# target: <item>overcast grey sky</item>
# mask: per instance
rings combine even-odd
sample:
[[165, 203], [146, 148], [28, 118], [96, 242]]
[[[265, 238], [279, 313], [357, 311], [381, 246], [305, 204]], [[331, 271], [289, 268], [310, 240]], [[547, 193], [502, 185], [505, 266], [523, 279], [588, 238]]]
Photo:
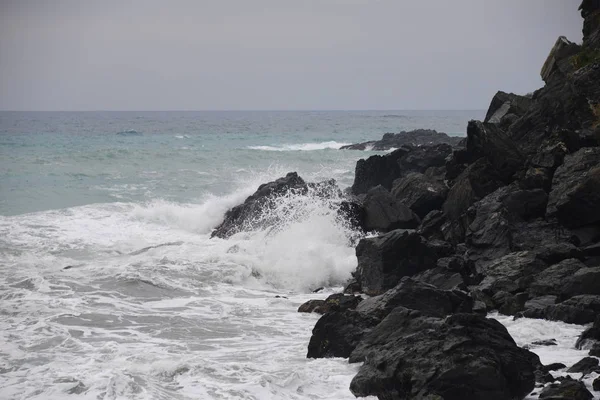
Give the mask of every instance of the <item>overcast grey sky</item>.
[[577, 10], [580, 0], [174, 0], [124, 0], [90, 1], [0, 0], [0, 110], [209, 110], [272, 109], [484, 109], [497, 89], [525, 93], [542, 86], [538, 71], [559, 34], [580, 43], [582, 20]]

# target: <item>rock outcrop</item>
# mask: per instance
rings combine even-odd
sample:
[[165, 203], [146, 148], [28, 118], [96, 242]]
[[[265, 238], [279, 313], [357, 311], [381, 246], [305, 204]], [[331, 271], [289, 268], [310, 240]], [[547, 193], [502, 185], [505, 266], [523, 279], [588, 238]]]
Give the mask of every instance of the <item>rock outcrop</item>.
[[388, 133], [384, 134], [381, 140], [375, 141], [371, 141], [355, 144], [343, 146], [339, 149], [344, 150], [361, 150], [384, 151], [397, 148], [408, 145], [411, 146], [418, 146], [442, 144], [458, 145], [463, 138], [450, 136], [444, 133], [426, 129], [419, 129], [411, 131], [404, 131], [397, 133]]

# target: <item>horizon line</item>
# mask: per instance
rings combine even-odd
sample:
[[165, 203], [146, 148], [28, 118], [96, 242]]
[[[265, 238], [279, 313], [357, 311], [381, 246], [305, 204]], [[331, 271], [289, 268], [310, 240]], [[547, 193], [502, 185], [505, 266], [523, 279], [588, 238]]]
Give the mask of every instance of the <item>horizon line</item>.
[[82, 113], [87, 112], [347, 112], [366, 111], [370, 112], [375, 111], [485, 111], [485, 108], [469, 108], [459, 109], [431, 108], [403, 109], [398, 108], [394, 109], [195, 109], [168, 109], [162, 110], [158, 109], [152, 110], [153, 109], [145, 110], [140, 109], [124, 110], [104, 110], [100, 109], [96, 110], [0, 110], [0, 112], [6, 113], [10, 112], [14, 113], [23, 112], [37, 112], [41, 113], [45, 112], [49, 113], [72, 112]]

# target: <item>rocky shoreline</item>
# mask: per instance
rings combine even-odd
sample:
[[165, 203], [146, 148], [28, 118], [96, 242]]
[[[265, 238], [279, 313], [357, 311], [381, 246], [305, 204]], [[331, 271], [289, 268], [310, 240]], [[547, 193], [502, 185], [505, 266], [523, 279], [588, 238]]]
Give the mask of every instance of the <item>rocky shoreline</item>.
[[[484, 121], [470, 121], [463, 141], [429, 130], [387, 135], [381, 140], [346, 147], [352, 149], [396, 150], [384, 155], [376, 155], [357, 162], [354, 184], [336, 205], [339, 216], [366, 232], [378, 233], [360, 240], [356, 246], [357, 270], [343, 293], [304, 304], [299, 311], [323, 313], [313, 330], [308, 349], [308, 358], [343, 357], [362, 364], [349, 389], [357, 396], [375, 395], [380, 399], [522, 399], [535, 389], [543, 399], [593, 399], [583, 382], [567, 377], [554, 377], [550, 371], [566, 369], [565, 365], [542, 365], [537, 355], [517, 345], [503, 325], [486, 315], [493, 310], [517, 318], [524, 317], [591, 325], [574, 345], [589, 350], [589, 356], [569, 368], [566, 373], [600, 373], [600, 182], [600, 0], [584, 0], [580, 7], [584, 23], [584, 38], [581, 46], [559, 37], [541, 71], [546, 85], [528, 97], [499, 92], [493, 98]], [[285, 177], [261, 186], [245, 203], [230, 210], [212, 235], [223, 238], [259, 223], [266, 226], [277, 222], [258, 216], [272, 201], [288, 192], [303, 193], [309, 191], [325, 196], [341, 193], [333, 181], [309, 184], [293, 172]], [[600, 391], [598, 378], [592, 388]]]

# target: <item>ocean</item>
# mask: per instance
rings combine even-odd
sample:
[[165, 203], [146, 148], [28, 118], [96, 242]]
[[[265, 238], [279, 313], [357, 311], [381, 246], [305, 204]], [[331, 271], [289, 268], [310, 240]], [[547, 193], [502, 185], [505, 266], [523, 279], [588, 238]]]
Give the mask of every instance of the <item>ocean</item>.
[[[295, 171], [308, 182], [334, 178], [342, 189], [351, 185], [356, 161], [376, 153], [365, 151], [338, 150], [342, 145], [381, 138], [384, 133], [425, 127], [464, 137], [468, 119], [483, 119], [486, 111], [323, 111], [171, 112], [0, 112], [0, 399], [354, 399], [347, 387], [359, 367], [341, 359], [306, 360], [307, 344], [318, 315], [296, 313], [298, 306], [310, 298], [323, 298], [340, 289], [356, 266], [353, 243], [358, 234], [337, 220], [333, 208], [321, 197], [287, 196], [275, 210], [286, 223], [278, 228], [239, 233], [228, 239], [210, 239], [210, 233], [229, 208], [240, 203], [261, 184]], [[559, 341], [561, 353], [542, 356], [542, 361], [582, 358], [586, 353], [571, 348], [582, 328], [559, 323], [533, 324], [525, 319], [515, 321], [503, 320], [519, 344], [551, 335]], [[318, 287], [326, 288], [317, 294], [311, 292]]]

